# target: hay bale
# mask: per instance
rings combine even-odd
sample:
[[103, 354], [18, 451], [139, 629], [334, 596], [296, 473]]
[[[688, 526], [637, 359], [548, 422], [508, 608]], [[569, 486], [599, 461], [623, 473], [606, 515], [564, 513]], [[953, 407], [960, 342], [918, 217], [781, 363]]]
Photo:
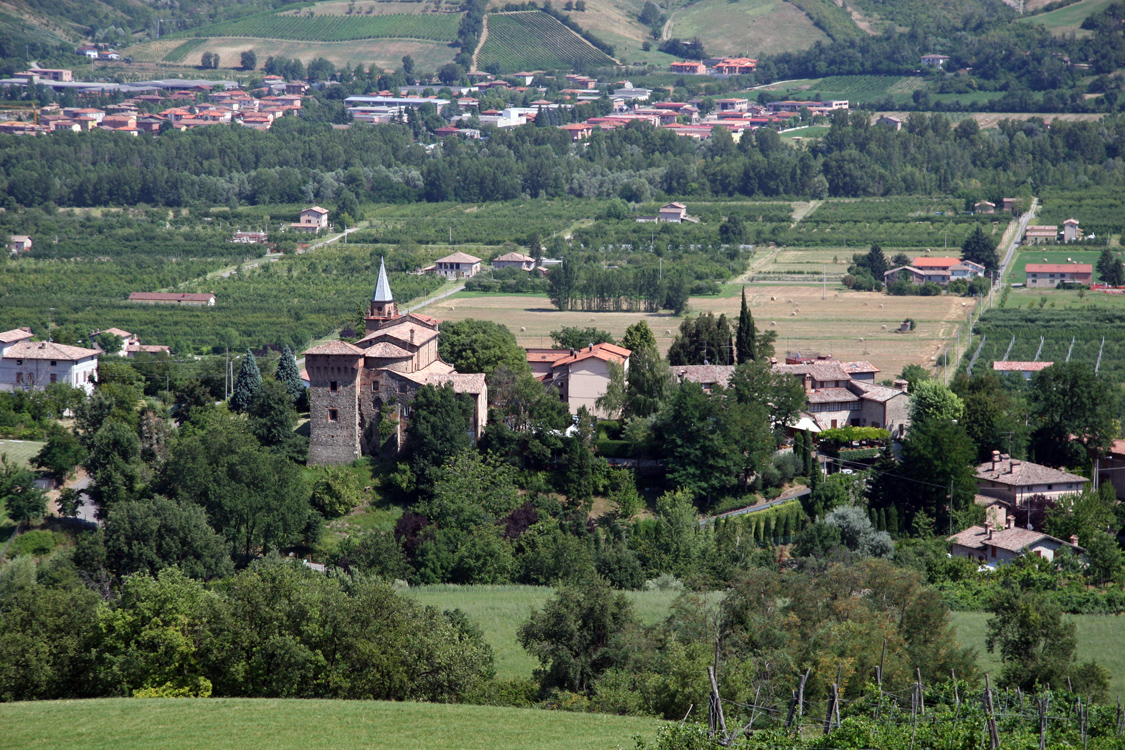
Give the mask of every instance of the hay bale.
[[776, 326], [776, 321], [771, 321], [770, 324], [772, 326]]
[[520, 332], [526, 332], [526, 327], [521, 327], [520, 330]]
[[869, 306], [869, 303], [864, 301], [863, 306]]
[[801, 309], [797, 308], [795, 310], [796, 313], [799, 313]]
[[879, 308], [884, 308], [884, 304], [879, 304]]
[[791, 318], [792, 316], [796, 316], [797, 313], [795, 312], [791, 312], [790, 314]]
[[672, 331], [670, 329], [666, 329], [665, 332], [666, 335], [672, 335]]
[[887, 330], [887, 326], [886, 325], [882, 325], [881, 328], [881, 330]]
[[771, 296], [770, 299], [771, 303], [773, 301], [776, 301], [776, 297], [775, 296]]
[[595, 317], [591, 317], [587, 319], [590, 322], [595, 322], [596, 318]]

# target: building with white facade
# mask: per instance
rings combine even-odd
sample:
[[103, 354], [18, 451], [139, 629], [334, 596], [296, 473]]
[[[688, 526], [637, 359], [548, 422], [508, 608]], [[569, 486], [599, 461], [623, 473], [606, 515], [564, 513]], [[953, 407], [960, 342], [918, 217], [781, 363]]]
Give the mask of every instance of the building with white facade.
[[[48, 342], [32, 342], [28, 333], [26, 338], [12, 344], [5, 343], [0, 358], [0, 390], [8, 391], [21, 390], [42, 390], [52, 383], [61, 382], [91, 393], [97, 380], [97, 357], [101, 353], [97, 350]], [[21, 330], [4, 332], [0, 337], [6, 337], [10, 334], [24, 334]]]

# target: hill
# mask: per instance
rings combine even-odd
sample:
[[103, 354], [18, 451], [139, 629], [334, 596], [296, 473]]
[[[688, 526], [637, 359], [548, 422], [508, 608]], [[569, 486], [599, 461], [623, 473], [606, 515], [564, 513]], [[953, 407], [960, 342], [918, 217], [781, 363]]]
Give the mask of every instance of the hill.
[[1049, 12], [1022, 18], [1022, 22], [1038, 24], [1047, 28], [1054, 34], [1062, 34], [1069, 33], [1086, 34], [1081, 29], [1082, 22], [1089, 16], [1103, 10], [1113, 2], [1113, 0], [1078, 0], [1080, 1]]
[[518, 747], [524, 750], [597, 750], [631, 744], [632, 735], [654, 736], [657, 722], [649, 719], [592, 714], [462, 705], [316, 700], [244, 699], [113, 699], [99, 700], [12, 703], [0, 706], [0, 721], [4, 726], [4, 748], [50, 747], [83, 750], [177, 750], [181, 748], [207, 748], [211, 750], [240, 750], [269, 747], [273, 750], [335, 750], [339, 748], [363, 748], [371, 750], [487, 750]]
[[487, 15], [487, 38], [480, 50], [478, 66], [486, 70], [495, 64], [502, 72], [509, 73], [524, 70], [537, 70], [579, 67], [583, 69], [614, 64], [614, 60], [569, 29], [553, 17], [540, 11], [515, 12]]

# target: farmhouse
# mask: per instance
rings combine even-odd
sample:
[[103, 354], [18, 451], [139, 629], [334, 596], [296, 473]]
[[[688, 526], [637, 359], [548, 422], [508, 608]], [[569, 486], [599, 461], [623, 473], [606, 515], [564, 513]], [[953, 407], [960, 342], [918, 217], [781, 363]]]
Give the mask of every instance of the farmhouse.
[[679, 61], [671, 63], [670, 68], [671, 72], [675, 73], [697, 75], [703, 75], [707, 73], [706, 65], [701, 61], [690, 60], [688, 61]]
[[1063, 495], [1079, 493], [1087, 479], [1083, 477], [1039, 464], [1012, 458], [1008, 455], [993, 451], [992, 460], [975, 467], [979, 494], [1001, 499], [1013, 507], [1019, 507], [1029, 496], [1040, 495], [1049, 498], [1057, 498]]
[[1024, 239], [1024, 245], [1043, 244], [1053, 244], [1057, 241], [1058, 235], [1058, 229], [1057, 225], [1043, 225], [1041, 226], [1028, 226], [1025, 232]]
[[[347, 464], [366, 454], [377, 453], [384, 448], [397, 452], [404, 444], [415, 394], [423, 385], [449, 386], [473, 402], [469, 429], [474, 440], [482, 436], [487, 417], [487, 387], [484, 374], [461, 374], [438, 355], [439, 320], [420, 314], [401, 314], [394, 300], [383, 262], [365, 321], [366, 335], [355, 344], [332, 341], [305, 351], [306, 370], [310, 388], [310, 464]], [[379, 429], [384, 421], [393, 428], [389, 432]]]
[[902, 119], [888, 115], [883, 115], [876, 120], [876, 125], [889, 129], [896, 132], [901, 130], [903, 123]]
[[936, 67], [940, 68], [944, 66], [946, 62], [950, 59], [949, 56], [937, 54], [929, 54], [921, 56], [921, 64], [930, 67]]
[[1085, 551], [1078, 544], [1078, 538], [1073, 536], [1066, 542], [1041, 532], [1014, 527], [1014, 517], [1009, 516], [1006, 520], [1007, 528], [994, 529], [988, 522], [983, 526], [972, 526], [950, 537], [952, 556], [973, 559], [990, 568], [1015, 560], [1027, 553], [1032, 553], [1047, 560], [1052, 560], [1059, 549], [1069, 547], [1076, 552]]
[[2, 332], [0, 332], [0, 356], [5, 355], [9, 348], [20, 342], [29, 341], [33, 338], [33, 334], [30, 328], [25, 327]]
[[119, 328], [114, 327], [112, 328], [95, 330], [91, 334], [91, 338], [104, 334], [109, 334], [116, 337], [122, 341], [119, 350], [115, 352], [106, 352], [110, 354], [116, 354], [120, 356], [126, 356], [128, 346], [132, 345], [136, 345], [140, 343], [139, 337], [134, 334]]
[[717, 75], [744, 75], [752, 73], [756, 70], [758, 60], [745, 57], [728, 57], [726, 58], [721, 58], [712, 64], [712, 72]]
[[8, 247], [11, 254], [15, 255], [22, 252], [31, 251], [33, 243], [31, 237], [24, 235], [10, 235]]
[[1034, 373], [1055, 364], [1051, 362], [994, 361], [992, 367], [993, 371], [999, 373], [1019, 373], [1026, 380], [1030, 380]]
[[701, 384], [704, 391], [710, 393], [715, 386], [726, 388], [736, 369], [734, 365], [677, 365], [670, 368], [673, 375], [679, 382], [692, 382]]
[[821, 429], [837, 428], [848, 425], [884, 428], [897, 437], [901, 437], [909, 425], [909, 398], [906, 381], [895, 381], [895, 387], [875, 386], [874, 379], [879, 369], [864, 361], [844, 362], [828, 357], [804, 358], [799, 357], [786, 357], [786, 364], [775, 365], [775, 370], [801, 379], [806, 393], [808, 417]]
[[[58, 382], [82, 389], [87, 394], [92, 393], [97, 378], [98, 350], [47, 342], [34, 342], [24, 339], [10, 344], [4, 344], [3, 353], [0, 357], [0, 390], [6, 391], [21, 390], [43, 390], [50, 384]], [[0, 339], [11, 335], [23, 336], [24, 331], [17, 330], [0, 334]]]
[[145, 304], [171, 304], [191, 306], [215, 306], [216, 300], [214, 293], [159, 293], [135, 292], [130, 294], [129, 301]]
[[686, 222], [695, 223], [699, 223], [699, 219], [688, 215], [686, 205], [678, 202], [673, 202], [659, 207], [657, 216], [638, 216], [636, 220], [639, 223], [682, 223]]
[[295, 230], [308, 233], [318, 233], [323, 229], [327, 229], [329, 212], [324, 208], [317, 206], [304, 209], [300, 213], [300, 218], [299, 222], [289, 225]]
[[267, 242], [267, 232], [263, 231], [237, 231], [233, 233], [231, 242], [243, 244], [262, 244]]
[[1066, 264], [1045, 264], [1027, 264], [1025, 269], [1026, 273], [1026, 283], [1028, 287], [1045, 288], [1055, 288], [1061, 283], [1071, 283], [1089, 285], [1092, 280], [1093, 266], [1089, 264], [1070, 263]]
[[984, 214], [994, 214], [996, 210], [995, 204], [991, 202], [982, 200], [974, 204], [974, 212]]
[[493, 259], [492, 264], [493, 269], [498, 270], [506, 268], [518, 268], [525, 271], [529, 271], [534, 270], [535, 264], [534, 258], [517, 252], [510, 252]]
[[567, 403], [572, 414], [577, 414], [580, 408], [584, 407], [596, 417], [609, 418], [616, 416], [596, 406], [596, 400], [606, 394], [610, 381], [609, 361], [620, 365], [627, 375], [631, 350], [601, 342], [582, 349], [528, 349], [527, 359], [533, 373], [547, 388], [555, 390], [563, 401]]
[[1063, 222], [1063, 241], [1067, 243], [1077, 241], [1083, 239], [1084, 233], [1079, 227], [1079, 223], [1077, 219], [1070, 218]]
[[433, 265], [423, 270], [449, 279], [470, 278], [480, 272], [481, 259], [462, 252], [458, 252], [439, 259]]

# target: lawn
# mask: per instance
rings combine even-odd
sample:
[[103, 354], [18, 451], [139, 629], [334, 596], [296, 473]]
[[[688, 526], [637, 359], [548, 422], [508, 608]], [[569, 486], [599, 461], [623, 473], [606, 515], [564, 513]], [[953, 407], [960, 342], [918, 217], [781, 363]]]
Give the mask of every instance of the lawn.
[[[1096, 660], [1109, 670], [1111, 675], [1110, 698], [1125, 697], [1125, 648], [1121, 648], [1125, 640], [1125, 616], [1067, 615], [1068, 619], [1076, 620], [1078, 642], [1077, 657], [1080, 662]], [[952, 616], [961, 644], [976, 649], [979, 668], [994, 675], [1000, 674], [999, 654], [989, 654], [986, 650], [986, 624], [991, 615], [980, 612], [953, 612]]]
[[371, 750], [493, 750], [497, 748], [519, 748], [523, 750], [603, 750], [631, 746], [634, 734], [652, 738], [659, 723], [650, 719], [581, 713], [459, 705], [319, 700], [231, 699], [125, 699], [11, 703], [0, 706], [0, 721], [3, 725], [3, 748], [67, 748], [71, 750], [178, 750], [195, 747], [210, 750], [246, 750], [253, 747], [274, 750], [337, 750], [344, 748]]
[[[494, 650], [498, 676], [502, 678], [529, 678], [537, 663], [518, 643], [516, 637], [517, 629], [527, 618], [532, 607], [541, 607], [553, 592], [552, 588], [531, 586], [463, 586], [444, 584], [411, 588], [407, 593], [423, 603], [442, 609], [459, 608], [480, 625], [487, 641]], [[630, 591], [625, 593], [633, 602], [637, 615], [644, 624], [654, 624], [665, 618], [677, 594], [659, 591]]]
[[0, 439], [0, 454], [7, 455], [8, 459], [19, 465], [25, 466], [29, 466], [32, 458], [39, 453], [45, 443], [36, 441]]
[[1109, 294], [1088, 291], [1083, 293], [1077, 290], [1013, 289], [1010, 293], [1005, 308], [1037, 307], [1041, 305], [1058, 309], [1098, 309], [1121, 310], [1125, 309], [1125, 295], [1117, 294]]
[[1097, 274], [1096, 266], [1101, 250], [1054, 249], [1052, 245], [1028, 248], [1020, 247], [1013, 261], [1010, 273], [1007, 279], [1008, 283], [1026, 283], [1026, 265], [1047, 263], [1056, 264], [1066, 264], [1072, 261], [1095, 266], [1094, 275], [1094, 281], [1100, 280]]
[[[822, 287], [814, 281], [808, 285], [747, 284], [747, 297], [758, 326], [778, 331], [778, 353], [795, 350], [829, 353], [843, 360], [868, 360], [883, 371], [879, 380], [897, 375], [906, 364], [928, 364], [956, 332], [957, 325], [967, 317], [968, 309], [960, 297], [892, 297], [884, 294], [853, 292], [829, 284], [826, 301], [821, 299]], [[551, 347], [550, 332], [566, 326], [595, 326], [620, 338], [628, 326], [642, 319], [647, 320], [663, 353], [667, 351], [683, 319], [664, 313], [603, 312], [559, 312], [545, 296], [522, 295], [464, 296], [456, 295], [427, 306], [422, 312], [443, 320], [484, 319], [507, 325], [522, 347]], [[715, 311], [737, 320], [740, 303], [740, 290], [733, 294], [689, 299], [692, 312]], [[908, 335], [892, 333], [907, 317], [916, 320], [916, 330]], [[819, 273], [820, 251], [811, 268]]]

